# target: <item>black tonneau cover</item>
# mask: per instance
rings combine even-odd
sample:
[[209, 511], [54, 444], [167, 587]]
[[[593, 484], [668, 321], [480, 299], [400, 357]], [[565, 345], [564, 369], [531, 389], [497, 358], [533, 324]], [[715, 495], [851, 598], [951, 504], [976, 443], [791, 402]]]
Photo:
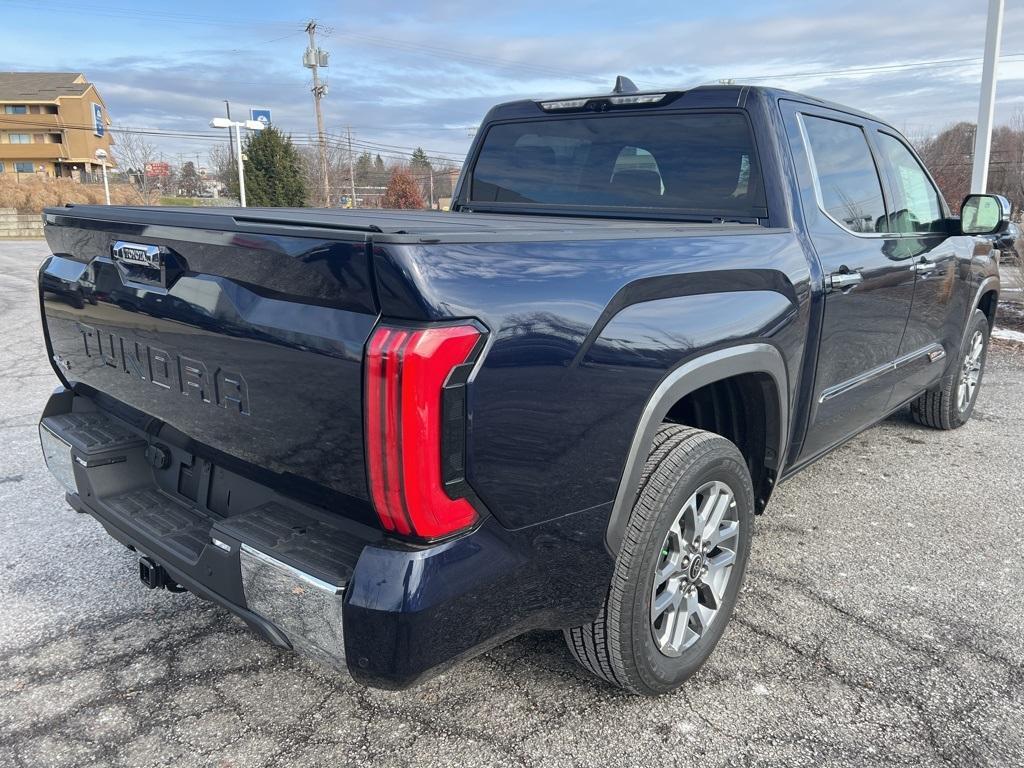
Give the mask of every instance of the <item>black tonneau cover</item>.
[[554, 216], [526, 214], [503, 214], [414, 210], [318, 209], [296, 208], [200, 208], [104, 206], [70, 205], [64, 208], [49, 208], [45, 213], [50, 224], [64, 217], [102, 222], [228, 231], [268, 232], [279, 229], [282, 234], [302, 234], [297, 229], [333, 230], [351, 233], [364, 233], [376, 240], [396, 240], [434, 241], [469, 238], [474, 239], [578, 239], [670, 236], [681, 232], [734, 230], [738, 227], [748, 232], [757, 224], [710, 223]]

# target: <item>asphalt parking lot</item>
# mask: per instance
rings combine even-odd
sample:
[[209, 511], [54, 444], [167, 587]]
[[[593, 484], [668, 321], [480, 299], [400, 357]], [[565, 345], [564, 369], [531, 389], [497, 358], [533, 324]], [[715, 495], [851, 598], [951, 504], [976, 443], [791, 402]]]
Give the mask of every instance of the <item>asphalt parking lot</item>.
[[766, 516], [758, 519], [751, 567], [737, 613], [712, 661], [674, 697], [640, 700], [608, 688], [575, 667], [558, 633], [537, 633], [515, 640], [409, 692], [370, 691], [260, 642], [225, 612], [190, 596], [148, 591], [138, 581], [135, 558], [89, 518], [71, 512], [40, 458], [35, 420], [54, 384], [39, 331], [35, 276], [45, 243], [0, 243], [0, 675], [0, 766], [170, 765], [179, 766], [687, 766], [1015, 766], [1024, 764], [1024, 571], [1021, 520], [1024, 503], [1024, 344], [995, 341], [974, 420], [958, 432], [942, 433], [915, 426], [904, 413], [870, 430], [779, 489]]

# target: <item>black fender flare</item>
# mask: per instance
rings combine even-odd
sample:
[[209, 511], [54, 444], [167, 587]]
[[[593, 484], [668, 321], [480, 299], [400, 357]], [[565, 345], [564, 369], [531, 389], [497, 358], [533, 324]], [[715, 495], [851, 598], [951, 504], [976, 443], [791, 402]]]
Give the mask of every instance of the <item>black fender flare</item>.
[[975, 292], [970, 308], [969, 314], [964, 324], [964, 329], [961, 341], [961, 351], [966, 343], [968, 330], [970, 326], [974, 311], [980, 309], [980, 303], [983, 296], [993, 290], [996, 294], [997, 302], [1001, 286], [1001, 282], [998, 275], [987, 275], [981, 282], [978, 288]]
[[789, 388], [786, 367], [781, 353], [769, 343], [746, 343], [709, 352], [686, 362], [670, 371], [662, 380], [645, 405], [631, 443], [610, 515], [606, 532], [606, 545], [612, 557], [617, 557], [636, 496], [642, 472], [657, 430], [672, 406], [682, 398], [708, 384], [737, 375], [755, 373], [767, 374], [773, 380], [778, 400], [778, 444], [774, 448], [778, 462], [782, 461], [788, 441], [789, 411], [788, 398]]

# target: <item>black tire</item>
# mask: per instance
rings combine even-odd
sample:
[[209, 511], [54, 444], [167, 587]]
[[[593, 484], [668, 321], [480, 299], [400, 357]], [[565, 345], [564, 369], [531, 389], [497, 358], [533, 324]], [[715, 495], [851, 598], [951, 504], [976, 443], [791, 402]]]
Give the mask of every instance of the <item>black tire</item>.
[[[971, 417], [980, 391], [988, 347], [990, 328], [987, 316], [980, 310], [975, 310], [967, 331], [964, 349], [960, 350], [956, 364], [942, 379], [936, 387], [924, 393], [911, 403], [911, 415], [917, 423], [937, 429], [948, 430], [963, 426]], [[960, 400], [961, 391], [966, 385], [963, 379], [965, 366], [977, 334], [981, 340], [980, 368], [977, 372], [977, 382], [965, 405]]]
[[[636, 694], [653, 696], [673, 692], [707, 660], [721, 636], [735, 606], [749, 557], [754, 505], [749, 469], [735, 445], [717, 434], [666, 423], [658, 431], [642, 475], [638, 497], [629, 520], [609, 590], [597, 621], [564, 631], [569, 648], [579, 664], [610, 683]], [[736, 505], [729, 505], [729, 514], [737, 519], [738, 531], [733, 547], [735, 558], [718, 602], [720, 608], [695, 642], [676, 655], [667, 655], [659, 648], [652, 611], [655, 588], [655, 569], [665, 564], [668, 531], [675, 526], [684, 506], [699, 490], [716, 481], [729, 487]]]

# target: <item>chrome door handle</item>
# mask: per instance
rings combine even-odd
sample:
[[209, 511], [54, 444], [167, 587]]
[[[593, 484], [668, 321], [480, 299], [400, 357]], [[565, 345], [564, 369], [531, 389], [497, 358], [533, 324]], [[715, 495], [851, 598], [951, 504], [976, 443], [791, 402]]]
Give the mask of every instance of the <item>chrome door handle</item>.
[[852, 272], [839, 272], [833, 273], [828, 276], [828, 284], [830, 289], [837, 290], [845, 289], [863, 282], [863, 277], [860, 272], [854, 271]]
[[923, 259], [915, 264], [910, 268], [917, 273], [927, 273], [936, 269], [937, 263]]

